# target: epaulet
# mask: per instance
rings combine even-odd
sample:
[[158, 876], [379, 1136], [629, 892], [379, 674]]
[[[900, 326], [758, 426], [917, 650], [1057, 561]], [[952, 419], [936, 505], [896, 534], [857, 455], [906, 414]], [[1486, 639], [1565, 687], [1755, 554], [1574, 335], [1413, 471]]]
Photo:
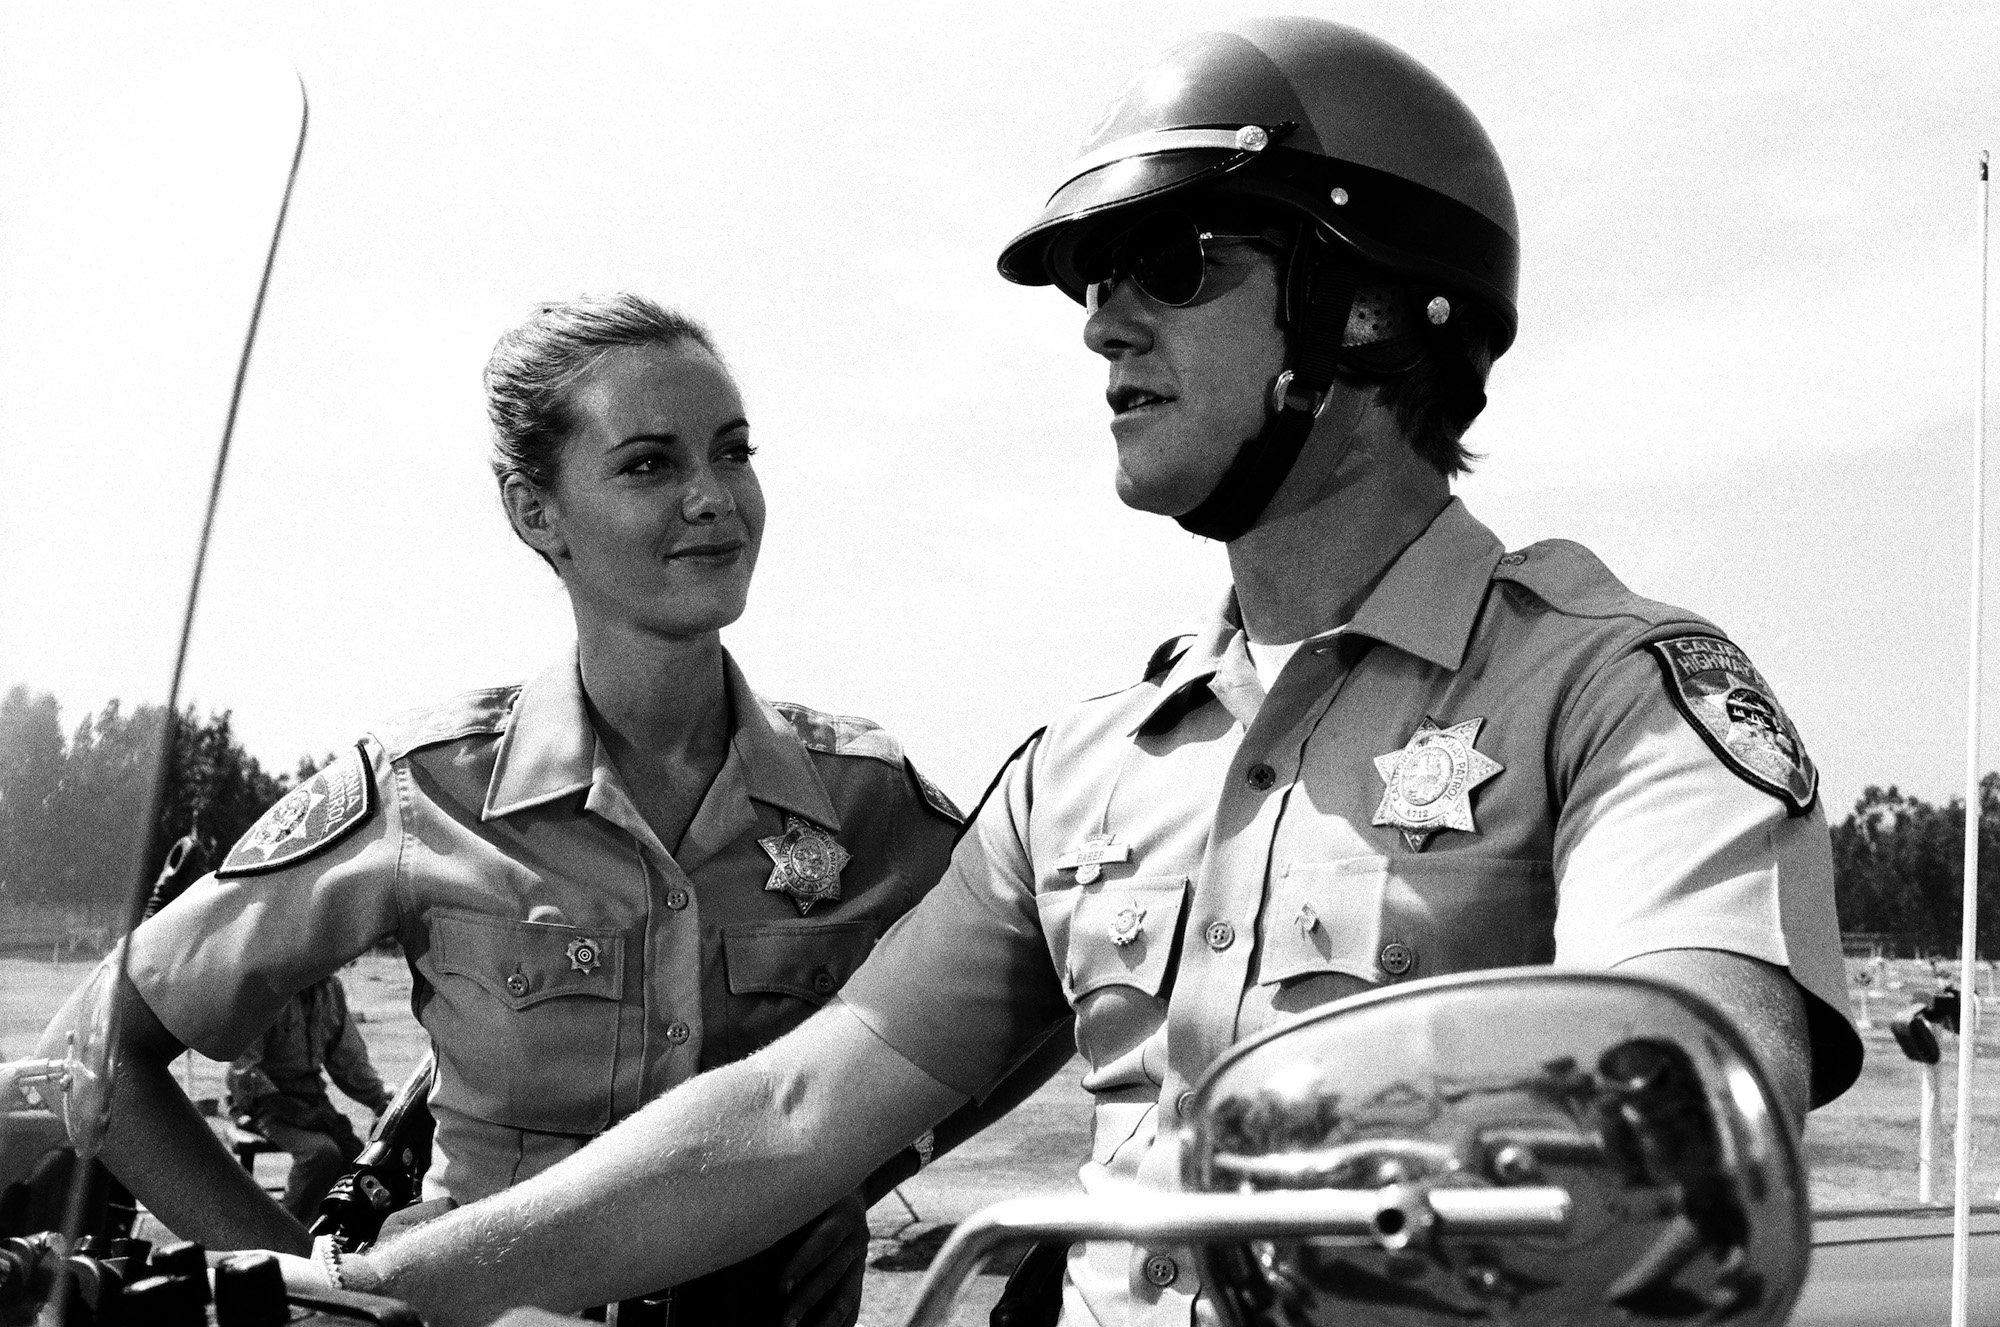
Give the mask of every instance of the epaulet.
[[1194, 638], [1192, 634], [1184, 634], [1170, 637], [1157, 646], [1148, 659], [1142, 679], [1148, 681], [1160, 676], [1170, 670], [1186, 652]]
[[517, 684], [462, 693], [444, 702], [412, 710], [376, 728], [372, 734], [390, 760], [397, 760], [419, 749], [468, 736], [503, 732], [521, 687]]
[[792, 702], [768, 702], [789, 723], [801, 744], [813, 752], [875, 759], [903, 770], [916, 786], [925, 804], [953, 825], [962, 826], [965, 818], [949, 797], [914, 766], [895, 737], [866, 718], [829, 714]]
[[829, 714], [792, 702], [770, 702], [771, 706], [789, 723], [800, 742], [810, 750], [828, 754], [872, 758], [900, 767], [905, 763], [905, 754], [900, 741], [867, 718]]
[[1653, 625], [1673, 623], [1703, 623], [1703, 619], [1687, 611], [1634, 594], [1591, 551], [1571, 541], [1552, 538], [1503, 555], [1493, 572], [1493, 580], [1518, 584], [1557, 611], [1570, 616], [1590, 618], [1629, 618]]

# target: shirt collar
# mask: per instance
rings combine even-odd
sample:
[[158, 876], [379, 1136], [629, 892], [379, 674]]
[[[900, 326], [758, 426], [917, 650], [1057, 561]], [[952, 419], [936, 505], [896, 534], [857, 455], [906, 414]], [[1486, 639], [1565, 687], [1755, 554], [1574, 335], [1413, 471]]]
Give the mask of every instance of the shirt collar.
[[1154, 699], [1141, 716], [1133, 731], [1138, 733], [1170, 731], [1179, 721], [1214, 697], [1210, 686], [1233, 639], [1240, 634], [1233, 590], [1225, 596], [1218, 610], [1202, 621], [1178, 659], [1162, 679]]
[[[522, 687], [500, 744], [481, 819], [487, 821], [591, 788], [600, 759], [599, 744], [585, 704], [574, 646], [558, 662]], [[840, 820], [806, 750], [787, 719], [756, 696], [726, 649], [723, 654], [725, 686], [733, 718], [731, 749], [747, 795], [800, 816], [834, 833], [840, 829]]]
[[[1315, 637], [1308, 644], [1344, 634], [1370, 638], [1452, 671], [1460, 666], [1502, 549], [1498, 539], [1454, 497], [1431, 523], [1396, 559], [1364, 600], [1351, 622]], [[1219, 610], [1202, 622], [1186, 649], [1162, 681], [1156, 697], [1136, 726], [1134, 731], [1166, 731], [1215, 695], [1216, 677], [1231, 660], [1231, 649], [1243, 653], [1239, 612], [1233, 590], [1226, 595]], [[1226, 669], [1231, 678], [1248, 670], [1247, 655], [1242, 667]]]
[[593, 780], [597, 742], [584, 702], [575, 650], [573, 645], [556, 663], [521, 687], [499, 746], [481, 818], [489, 821], [590, 788]]
[[1357, 611], [1347, 630], [1379, 641], [1448, 670], [1459, 669], [1503, 548], [1497, 538], [1454, 497], [1416, 540], [1398, 557]]
[[789, 720], [753, 693], [740, 670], [725, 650], [724, 659], [725, 678], [736, 723], [731, 745], [741, 762], [746, 791], [750, 797], [798, 815], [831, 832], [839, 832], [841, 823], [809, 754]]

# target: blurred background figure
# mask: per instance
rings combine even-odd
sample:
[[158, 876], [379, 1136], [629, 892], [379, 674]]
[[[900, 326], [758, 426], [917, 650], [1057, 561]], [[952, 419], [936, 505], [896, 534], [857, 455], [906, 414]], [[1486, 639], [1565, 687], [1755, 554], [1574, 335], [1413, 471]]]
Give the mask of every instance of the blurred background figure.
[[322, 1197], [363, 1147], [350, 1122], [328, 1097], [326, 1080], [329, 1075], [343, 1093], [379, 1116], [389, 1104], [390, 1094], [372, 1064], [338, 976], [330, 975], [300, 990], [285, 1006], [275, 1023], [231, 1064], [227, 1077], [231, 1113], [239, 1125], [262, 1135], [291, 1156], [292, 1166], [281, 1203], [300, 1222], [309, 1223]]

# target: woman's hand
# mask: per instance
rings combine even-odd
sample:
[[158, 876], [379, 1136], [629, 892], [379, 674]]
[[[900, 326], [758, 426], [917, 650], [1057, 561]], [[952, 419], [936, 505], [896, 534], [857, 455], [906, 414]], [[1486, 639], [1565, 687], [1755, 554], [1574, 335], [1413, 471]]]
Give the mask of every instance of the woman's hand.
[[[182, 1238], [198, 1240], [214, 1250], [262, 1248], [303, 1255], [311, 1245], [305, 1227], [284, 1211], [230, 1155], [179, 1087], [171, 1066], [186, 1047], [162, 1025], [128, 978], [118, 977], [118, 1072], [112, 1095], [111, 1124], [100, 1156], [110, 1170], [143, 1202], [149, 1211]], [[42, 1045], [60, 1050], [69, 1031], [91, 1032], [90, 982], [72, 996], [43, 1035]]]
[[780, 1291], [784, 1301], [783, 1327], [851, 1327], [858, 1319], [869, 1236], [867, 1214], [858, 1192], [846, 1195], [812, 1221], [805, 1237], [780, 1274]]

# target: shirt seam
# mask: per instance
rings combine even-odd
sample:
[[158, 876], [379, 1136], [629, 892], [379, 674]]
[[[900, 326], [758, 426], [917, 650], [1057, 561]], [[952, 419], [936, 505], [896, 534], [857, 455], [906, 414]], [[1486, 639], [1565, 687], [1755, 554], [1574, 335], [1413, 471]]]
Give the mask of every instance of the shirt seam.
[[[1555, 762], [1555, 744], [1560, 734], [1567, 730], [1578, 707], [1612, 665], [1622, 662], [1647, 643], [1647, 637], [1653, 632], [1683, 625], [1678, 622], [1650, 622], [1635, 615], [1620, 613], [1591, 619], [1607, 621], [1623, 617], [1639, 624], [1616, 643], [1616, 648], [1605, 653], [1585, 677], [1569, 691], [1549, 731], [1547, 751], [1552, 766]], [[1560, 811], [1567, 809], [1567, 788]]]

